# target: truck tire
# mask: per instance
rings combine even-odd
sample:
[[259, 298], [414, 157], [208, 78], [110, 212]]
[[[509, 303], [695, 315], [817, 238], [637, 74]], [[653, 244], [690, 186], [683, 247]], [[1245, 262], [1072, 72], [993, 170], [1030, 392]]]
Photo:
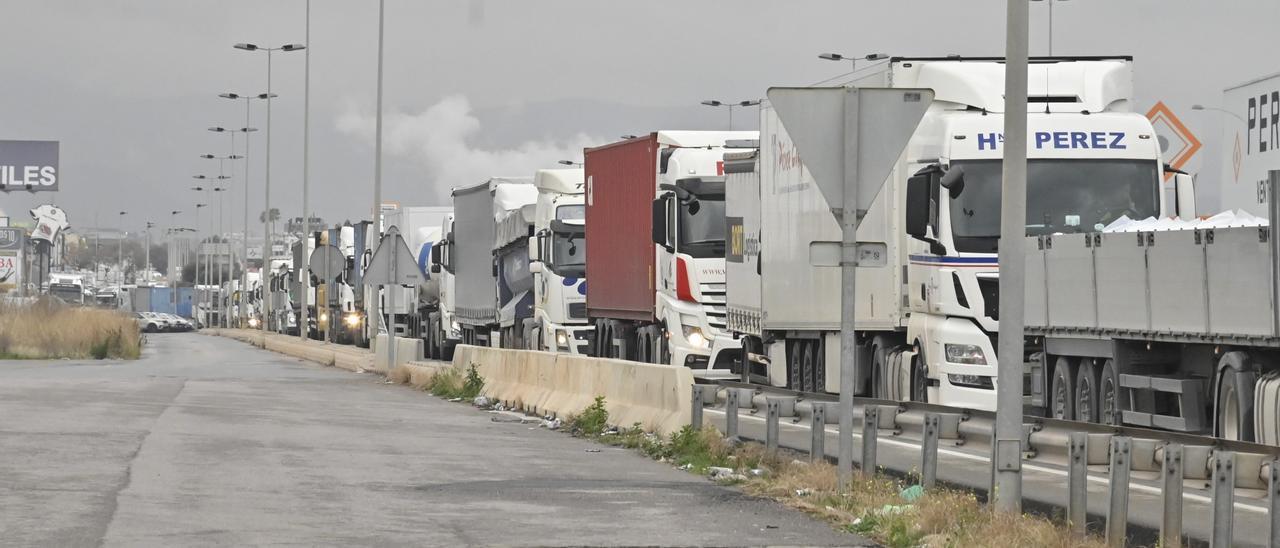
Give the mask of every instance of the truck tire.
[[[928, 403], [928, 376], [927, 363], [922, 351], [916, 353], [910, 360], [910, 377], [911, 381], [910, 390], [910, 401], [924, 403]], [[901, 352], [897, 350], [898, 356], [897, 361], [901, 362]]]
[[873, 341], [873, 346], [871, 354], [872, 359], [868, 394], [874, 398], [885, 399], [886, 390], [886, 386], [884, 382], [886, 369], [889, 363], [888, 356], [888, 349], [884, 343], [883, 337], [876, 337]]
[[1099, 379], [1099, 393], [1098, 421], [1102, 424], [1117, 426], [1122, 425], [1122, 412], [1128, 408], [1127, 393], [1120, 388], [1118, 371], [1113, 360], [1107, 359], [1103, 363]]
[[1240, 351], [1226, 352], [1219, 361], [1214, 404], [1215, 436], [1225, 439], [1252, 442], [1254, 438], [1254, 415], [1253, 402], [1256, 377], [1249, 355]]
[[811, 342], [806, 340], [799, 343], [802, 347], [801, 358], [802, 384], [804, 392], [816, 392], [816, 385], [815, 364], [813, 346]]
[[1059, 419], [1072, 420], [1074, 416], [1074, 403], [1075, 393], [1073, 385], [1075, 377], [1074, 373], [1073, 360], [1066, 357], [1060, 357], [1056, 360], [1052, 378], [1049, 405], [1050, 417]]
[[802, 379], [801, 365], [800, 361], [802, 350], [801, 341], [789, 341], [786, 345], [786, 359], [788, 378], [788, 387], [792, 390], [799, 391], [803, 390], [801, 379]]
[[1098, 422], [1100, 402], [1099, 377], [1098, 367], [1095, 359], [1089, 358], [1084, 358], [1079, 362], [1075, 383], [1074, 420], [1092, 423]]

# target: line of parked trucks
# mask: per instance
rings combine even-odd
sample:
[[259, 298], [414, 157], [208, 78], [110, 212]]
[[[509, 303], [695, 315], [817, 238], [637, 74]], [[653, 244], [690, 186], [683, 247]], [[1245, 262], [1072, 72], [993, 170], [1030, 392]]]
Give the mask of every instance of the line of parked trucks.
[[[268, 278], [282, 305], [269, 319], [274, 330], [296, 330], [300, 307], [307, 306], [310, 337], [367, 346], [379, 330], [422, 339], [429, 357], [448, 359], [457, 343], [588, 355], [689, 367], [700, 380], [735, 379], [801, 391], [835, 393], [839, 384], [840, 227], [768, 101], [761, 104], [759, 131], [658, 131], [585, 150], [582, 168], [539, 170], [531, 176], [504, 176], [452, 189], [452, 208], [399, 208], [383, 213], [378, 231], [367, 221], [319, 231], [296, 245], [292, 265], [319, 246], [334, 245], [346, 260], [341, 273], [315, 274], [304, 293], [284, 262]], [[1072, 420], [1144, 426], [1280, 444], [1280, 334], [1272, 236], [1265, 220], [1131, 224], [1130, 219], [1196, 219], [1193, 177], [1165, 166], [1152, 122], [1132, 111], [1132, 59], [1125, 57], [1033, 58], [1029, 85], [1025, 404], [1037, 412]], [[858, 229], [858, 395], [984, 409], [995, 406], [1004, 66], [1001, 59], [893, 58], [856, 86], [932, 88], [935, 99]], [[371, 320], [366, 305], [391, 301], [359, 280], [382, 231], [393, 225], [405, 236], [426, 282], [397, 295], [398, 308]]]

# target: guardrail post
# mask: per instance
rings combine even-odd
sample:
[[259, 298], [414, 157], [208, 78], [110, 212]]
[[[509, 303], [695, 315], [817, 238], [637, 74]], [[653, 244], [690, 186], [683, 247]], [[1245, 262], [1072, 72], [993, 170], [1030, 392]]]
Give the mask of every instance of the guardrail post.
[[1234, 492], [1235, 480], [1235, 451], [1215, 451], [1214, 458], [1211, 493], [1212, 507], [1212, 530], [1210, 548], [1224, 548], [1232, 545], [1233, 537]]
[[1131, 438], [1121, 436], [1114, 436], [1111, 441], [1110, 476], [1110, 500], [1106, 530], [1106, 545], [1114, 547], [1125, 547], [1127, 532], [1128, 497], [1131, 460]]
[[703, 386], [695, 383], [692, 387], [691, 426], [693, 430], [701, 430], [703, 425]]
[[732, 440], [738, 439], [738, 390], [734, 389], [727, 390], [726, 413], [726, 437]]
[[925, 413], [923, 440], [922, 445], [921, 480], [922, 487], [927, 490], [933, 489], [936, 483], [938, 456], [938, 446], [940, 430], [940, 416], [936, 413]]
[[826, 459], [825, 455], [826, 413], [827, 405], [824, 404], [814, 403], [812, 407], [811, 424], [811, 449], [810, 453], [812, 462], [818, 462]]
[[1084, 432], [1074, 432], [1069, 435], [1068, 448], [1068, 510], [1067, 514], [1070, 530], [1078, 537], [1084, 537], [1087, 531], [1087, 511], [1088, 453], [1087, 448], [1088, 434]]
[[1270, 544], [1271, 548], [1280, 548], [1280, 458], [1270, 461], [1269, 468], [1268, 497], [1268, 503], [1270, 523]]
[[779, 433], [779, 410], [780, 402], [773, 398], [766, 398], [766, 447], [769, 452], [776, 451], [779, 443], [778, 439]]
[[1182, 513], [1183, 501], [1183, 459], [1184, 449], [1182, 444], [1170, 443], [1164, 446], [1163, 451], [1162, 468], [1163, 486], [1162, 490], [1163, 506], [1160, 536], [1162, 546], [1181, 546], [1183, 525]]
[[870, 478], [874, 476], [876, 469], [876, 445], [877, 441], [879, 409], [876, 405], [867, 404], [863, 406], [864, 414], [861, 469], [863, 477]]

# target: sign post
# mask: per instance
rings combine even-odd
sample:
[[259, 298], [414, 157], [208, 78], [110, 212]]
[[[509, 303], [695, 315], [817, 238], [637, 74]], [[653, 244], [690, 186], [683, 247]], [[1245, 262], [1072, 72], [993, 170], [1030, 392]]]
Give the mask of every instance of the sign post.
[[[325, 284], [326, 292], [324, 306], [328, 306], [328, 301], [334, 280], [343, 270], [345, 259], [339, 249], [332, 245], [322, 245], [315, 248], [309, 256], [309, 272], [315, 275]], [[318, 298], [316, 302], [317, 310], [316, 318], [318, 331], [320, 330], [319, 319], [319, 309], [321, 304]], [[324, 332], [323, 342], [329, 343], [330, 331], [326, 325]], [[305, 331], [308, 327], [302, 324], [299, 331]], [[303, 310], [307, 306], [304, 295]]]
[[856, 230], [868, 207], [875, 199], [932, 101], [933, 93], [930, 89], [833, 87], [829, 88], [770, 88], [768, 96], [782, 123], [794, 140], [798, 154], [810, 171], [842, 229], [841, 258], [841, 337], [840, 352], [839, 477], [841, 488], [847, 487], [852, 474], [853, 461], [853, 395], [857, 376], [855, 317], [857, 250]]
[[[389, 302], [386, 308], [394, 313], [396, 295], [399, 291], [394, 291], [394, 286], [415, 286], [423, 282], [423, 276], [407, 244], [395, 226], [387, 228], [371, 260], [363, 278], [364, 284], [375, 286], [388, 286], [388, 296]], [[387, 323], [387, 373], [395, 367], [395, 329], [391, 321]], [[376, 320], [381, 322], [381, 314]]]

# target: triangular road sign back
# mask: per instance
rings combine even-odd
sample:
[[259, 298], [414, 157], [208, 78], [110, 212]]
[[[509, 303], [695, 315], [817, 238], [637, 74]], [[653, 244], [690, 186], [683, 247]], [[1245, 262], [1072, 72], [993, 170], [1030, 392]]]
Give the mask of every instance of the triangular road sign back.
[[417, 285], [423, 281], [421, 270], [403, 238], [395, 227], [390, 227], [384, 235], [377, 248], [363, 277], [364, 283], [371, 286], [386, 285]]

